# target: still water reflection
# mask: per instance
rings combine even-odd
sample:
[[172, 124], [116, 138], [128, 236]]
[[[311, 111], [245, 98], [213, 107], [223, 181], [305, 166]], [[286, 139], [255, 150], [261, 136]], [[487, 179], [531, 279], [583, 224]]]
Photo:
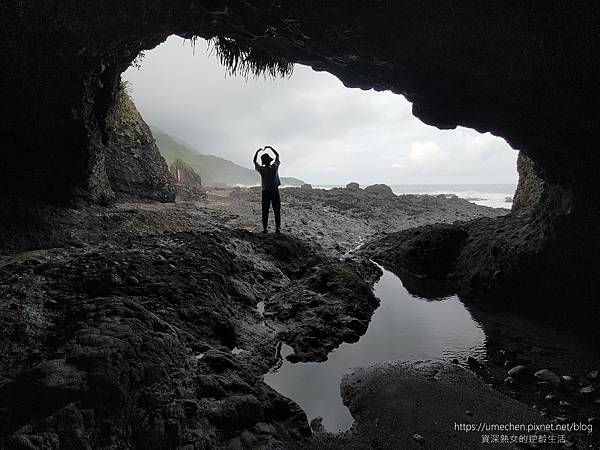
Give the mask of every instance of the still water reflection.
[[[336, 432], [349, 429], [353, 422], [352, 416], [342, 402], [340, 391], [341, 377], [354, 368], [388, 360], [417, 360], [458, 358], [463, 361], [468, 356], [483, 356], [485, 339], [484, 333], [458, 298], [454, 296], [442, 300], [430, 301], [415, 297], [408, 293], [397, 276], [383, 268], [383, 275], [375, 287], [375, 293], [382, 302], [374, 314], [367, 331], [356, 344], [343, 344], [331, 353], [325, 363], [291, 363], [285, 360], [264, 377], [266, 383], [282, 394], [292, 399], [302, 407], [310, 420], [318, 416], [323, 417], [323, 424], [328, 431]], [[282, 356], [291, 350], [288, 346], [283, 345]]]

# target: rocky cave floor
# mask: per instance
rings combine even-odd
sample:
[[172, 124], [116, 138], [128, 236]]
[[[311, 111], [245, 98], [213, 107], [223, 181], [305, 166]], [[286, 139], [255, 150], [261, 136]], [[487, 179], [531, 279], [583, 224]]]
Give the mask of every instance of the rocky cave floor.
[[[451, 429], [452, 422], [493, 422], [517, 417], [523, 422], [592, 423], [598, 414], [597, 383], [598, 353], [593, 342], [513, 315], [474, 305], [466, 305], [487, 334], [487, 361], [449, 361], [417, 365], [405, 363], [386, 364], [347, 375], [341, 386], [342, 395], [356, 422], [352, 430], [337, 436], [311, 429], [302, 409], [263, 383], [262, 376], [278, 363], [278, 342], [286, 342], [295, 352], [287, 358], [294, 361], [323, 361], [340, 343], [358, 341], [379, 303], [371, 291], [380, 273], [367, 254], [355, 251], [362, 243], [391, 232], [421, 225], [503, 215], [507, 210], [484, 208], [454, 197], [395, 196], [384, 189], [372, 191], [341, 189], [327, 191], [295, 188], [282, 191], [283, 235], [260, 233], [260, 192], [255, 189], [208, 189], [206, 198], [177, 204], [123, 203], [111, 207], [85, 206], [74, 208], [5, 204], [5, 210], [13, 220], [2, 220], [0, 251], [0, 448], [31, 449], [76, 448], [177, 448], [182, 450], [218, 448], [396, 448], [433, 448], [449, 441], [469, 447], [481, 437]], [[568, 433], [566, 446], [594, 448], [596, 434]], [[568, 378], [533, 378], [530, 367], [548, 370]], [[424, 413], [413, 408], [428, 398], [442, 405]], [[402, 419], [424, 415], [434, 419], [430, 428]], [[507, 371], [517, 364], [528, 368], [508, 379]], [[256, 308], [263, 301], [264, 315]]]

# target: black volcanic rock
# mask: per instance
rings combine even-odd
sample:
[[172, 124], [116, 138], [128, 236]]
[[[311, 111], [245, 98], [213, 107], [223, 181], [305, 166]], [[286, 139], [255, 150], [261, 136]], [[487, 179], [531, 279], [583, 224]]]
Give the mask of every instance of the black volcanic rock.
[[107, 176], [117, 200], [153, 200], [165, 202], [172, 202], [175, 198], [175, 188], [172, 177], [170, 177], [166, 163], [159, 152], [149, 127], [144, 121], [137, 110], [133, 102], [121, 83], [117, 98], [107, 117], [107, 132], [108, 136], [105, 153], [105, 164]]
[[[133, 235], [120, 245], [110, 240], [87, 249], [57, 248], [54, 257], [41, 260], [18, 256], [9, 264], [0, 265], [0, 335], [0, 448], [23, 448], [24, 443], [35, 442], [38, 447], [52, 448], [53, 442], [61, 442], [61, 448], [121, 448], [160, 449], [191, 445], [201, 448], [234, 447], [233, 441], [257, 433], [255, 448], [286, 448], [281, 441], [301, 443], [311, 433], [305, 414], [297, 405], [266, 386], [261, 378], [276, 362], [276, 343], [283, 340], [301, 351], [305, 360], [324, 360], [328, 351], [364, 333], [366, 324], [378, 303], [367, 284], [352, 267], [291, 236], [258, 235], [240, 230], [170, 232]], [[268, 320], [281, 329], [275, 333], [255, 309], [258, 301], [265, 301]], [[296, 310], [295, 320], [279, 322], [282, 312]], [[321, 300], [315, 307], [299, 302], [309, 297]], [[245, 350], [239, 354], [231, 351], [237, 346]], [[308, 314], [313, 310], [319, 314], [316, 320]], [[266, 427], [271, 433], [258, 436]], [[335, 327], [328, 326], [334, 316]], [[127, 281], [134, 276], [138, 283]]]
[[375, 184], [373, 185], [367, 186], [364, 190], [368, 193], [373, 193], [384, 196], [395, 196], [395, 195], [392, 190], [388, 185], [382, 184]]
[[207, 196], [202, 186], [202, 178], [195, 172], [193, 168], [184, 161], [180, 159], [177, 159], [170, 165], [169, 170], [172, 176], [175, 181], [177, 193], [177, 197], [186, 200], [192, 200], [204, 198]]
[[[531, 212], [540, 202], [545, 190], [545, 184], [543, 179], [538, 175], [535, 163], [524, 154], [520, 152], [517, 159], [517, 169], [519, 176], [518, 185], [512, 203], [512, 212], [515, 213]], [[507, 202], [512, 201], [508, 197]]]

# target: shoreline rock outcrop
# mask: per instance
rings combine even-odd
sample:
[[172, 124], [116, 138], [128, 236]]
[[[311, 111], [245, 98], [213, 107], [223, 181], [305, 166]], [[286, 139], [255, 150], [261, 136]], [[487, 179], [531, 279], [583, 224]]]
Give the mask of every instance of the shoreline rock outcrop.
[[157, 147], [149, 126], [145, 123], [125, 89], [125, 85], [121, 82], [117, 98], [107, 117], [107, 135], [105, 151], [105, 166], [108, 179], [115, 197], [117, 201], [138, 200], [151, 200], [165, 202], [173, 202], [175, 198], [175, 188], [172, 177], [169, 176], [167, 165]]
[[194, 170], [191, 166], [181, 159], [177, 159], [169, 166], [169, 171], [175, 182], [177, 193], [177, 198], [184, 200], [197, 200], [206, 198], [206, 193], [203, 187], [201, 178]]

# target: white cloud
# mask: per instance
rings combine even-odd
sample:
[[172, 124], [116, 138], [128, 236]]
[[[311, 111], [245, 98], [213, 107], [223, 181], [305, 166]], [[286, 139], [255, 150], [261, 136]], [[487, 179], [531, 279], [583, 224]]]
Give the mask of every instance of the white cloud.
[[502, 139], [463, 128], [442, 131], [424, 124], [412, 116], [410, 103], [402, 97], [391, 93], [348, 89], [334, 76], [297, 65], [291, 79], [266, 80], [261, 78], [247, 80], [227, 76], [215, 57], [209, 57], [200, 41], [195, 52], [179, 38], [171, 37], [162, 45], [147, 54], [140, 70], [130, 69], [124, 76], [132, 83], [134, 100], [147, 122], [160, 128], [205, 153], [216, 154], [250, 168], [254, 149], [268, 144], [278, 148], [282, 156], [282, 174], [302, 178], [314, 184], [344, 184], [351, 180], [366, 184], [378, 182], [393, 183], [457, 182], [516, 182], [515, 154]]
[[417, 165], [436, 166], [439, 164], [444, 157], [443, 151], [437, 143], [431, 141], [419, 142], [421, 141], [411, 142], [410, 151], [408, 157], [411, 161], [415, 162]]

